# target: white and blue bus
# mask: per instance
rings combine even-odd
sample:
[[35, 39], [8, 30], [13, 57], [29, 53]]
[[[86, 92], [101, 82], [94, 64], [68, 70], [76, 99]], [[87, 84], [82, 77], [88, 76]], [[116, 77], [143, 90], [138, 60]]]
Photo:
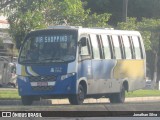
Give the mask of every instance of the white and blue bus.
[[24, 105], [31, 105], [34, 100], [46, 99], [63, 98], [68, 98], [70, 103], [71, 104], [78, 105], [82, 104], [85, 98], [99, 98], [104, 97], [109, 98], [111, 103], [123, 103], [125, 100], [125, 91], [132, 91], [143, 88], [145, 86], [146, 66], [146, 59], [144, 46], [142, 38], [138, 31], [129, 31], [108, 29], [92, 28], [87, 28], [68, 26], [57, 26], [42, 30], [31, 31], [25, 38], [20, 50], [17, 67], [17, 74], [18, 88], [19, 94]]

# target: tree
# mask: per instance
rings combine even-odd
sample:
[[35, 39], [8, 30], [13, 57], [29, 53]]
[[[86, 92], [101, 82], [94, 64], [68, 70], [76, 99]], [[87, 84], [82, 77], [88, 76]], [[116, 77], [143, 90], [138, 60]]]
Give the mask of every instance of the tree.
[[95, 14], [97, 13], [92, 14], [89, 9], [85, 10], [84, 9], [84, 4], [80, 1], [82, 0], [33, 0], [35, 1], [29, 0], [13, 0], [15, 1], [10, 4], [9, 4], [4, 8], [4, 12], [8, 15], [8, 20], [10, 24], [10, 34], [16, 42], [17, 47], [18, 49], [21, 44], [21, 43], [25, 36], [29, 31], [41, 28], [44, 28], [50, 25], [57, 25], [62, 24], [62, 22], [68, 25], [84, 26], [97, 27], [108, 27], [107, 21], [109, 20], [110, 16], [111, 15], [107, 13], [103, 14]]
[[13, 3], [14, 2], [16, 1], [12, 0], [2, 0], [0, 3], [0, 7], [1, 5], [0, 10], [1, 10], [8, 6], [8, 5]]
[[107, 13], [101, 14], [99, 14], [93, 13], [93, 15], [89, 9], [85, 10], [84, 7], [84, 3], [81, 2], [81, 0], [65, 0], [61, 1], [57, 0], [54, 0], [54, 4], [56, 4], [56, 6], [51, 6], [51, 3], [48, 2], [46, 5], [48, 9], [46, 11], [46, 19], [50, 25], [51, 24], [56, 25], [61, 23], [62, 22], [66, 21], [69, 25], [83, 26], [88, 27], [107, 27], [108, 25], [107, 23], [111, 15]]
[[42, 24], [44, 23], [43, 14], [42, 14], [38, 5], [40, 5], [40, 3], [38, 2], [27, 0], [14, 0], [15, 2], [11, 4], [5, 9], [5, 13], [6, 13], [8, 17], [8, 21], [10, 25], [10, 27], [9, 32], [13, 39], [16, 43], [16, 47], [19, 48], [23, 39], [24, 39], [25, 35], [30, 31], [34, 29], [42, 28], [46, 25]]
[[160, 19], [149, 19], [143, 18], [141, 23], [140, 21], [139, 24], [139, 28], [140, 30], [144, 30], [148, 32], [150, 32], [150, 44], [151, 42], [150, 47], [151, 49], [150, 50], [152, 53], [154, 57], [155, 58], [150, 59], [150, 56], [148, 56], [149, 59], [151, 64], [153, 64], [149, 67], [152, 67], [153, 75], [152, 74], [153, 78], [153, 79], [156, 83], [157, 82], [160, 80], [160, 74], [159, 76], [160, 70], [160, 48], [159, 50], [160, 46]]
[[[128, 0], [128, 11], [127, 16], [129, 17], [133, 17], [137, 18], [138, 21], [141, 21], [143, 17], [148, 18], [148, 19], [151, 18], [159, 19], [160, 17], [160, 0]], [[108, 23], [111, 25], [116, 26], [118, 22], [121, 22], [122, 20], [123, 0], [95, 0], [93, 3], [93, 0], [84, 0], [82, 1], [88, 2], [86, 9], [91, 9], [91, 12], [94, 13], [102, 14], [104, 13], [108, 13], [112, 14], [112, 15]]]

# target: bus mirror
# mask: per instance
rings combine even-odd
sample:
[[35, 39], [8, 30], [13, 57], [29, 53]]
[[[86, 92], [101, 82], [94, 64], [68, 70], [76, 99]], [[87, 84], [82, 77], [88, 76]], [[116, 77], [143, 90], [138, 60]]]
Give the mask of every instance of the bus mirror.
[[19, 44], [16, 44], [16, 47], [19, 51], [21, 47], [21, 43], [17, 43]]
[[80, 42], [81, 44], [81, 46], [86, 46], [86, 38], [84, 38], [86, 37], [82, 38]]

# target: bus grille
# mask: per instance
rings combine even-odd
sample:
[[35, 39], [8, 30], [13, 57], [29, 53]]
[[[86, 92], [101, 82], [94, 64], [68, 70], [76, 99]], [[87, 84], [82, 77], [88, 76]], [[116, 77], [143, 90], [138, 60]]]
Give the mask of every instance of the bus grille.
[[35, 86], [33, 87], [32, 85], [32, 90], [37, 91], [48, 91], [53, 90], [53, 86]]
[[54, 76], [29, 76], [30, 83], [31, 82], [42, 82], [47, 81], [47, 82], [51, 81], [55, 81], [56, 79], [56, 77]]
[[[56, 81], [56, 77], [54, 76], [29, 76], [29, 81], [32, 82], [47, 82]], [[54, 86], [32, 86], [32, 90], [37, 91], [46, 91], [53, 90]]]

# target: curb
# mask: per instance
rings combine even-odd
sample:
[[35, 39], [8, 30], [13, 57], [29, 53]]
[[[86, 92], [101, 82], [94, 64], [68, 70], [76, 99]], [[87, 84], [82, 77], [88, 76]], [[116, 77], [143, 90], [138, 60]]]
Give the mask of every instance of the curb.
[[[156, 97], [153, 96], [151, 97], [135, 97], [129, 98], [129, 97], [125, 99], [125, 101], [126, 103], [131, 102], [156, 102], [160, 101], [160, 97], [154, 96]], [[107, 98], [94, 99], [90, 98], [91, 99], [84, 99], [86, 100], [82, 103], [110, 103], [109, 99]], [[68, 99], [54, 99], [50, 101], [52, 102], [50, 103], [55, 104], [69, 104], [69, 103]]]

